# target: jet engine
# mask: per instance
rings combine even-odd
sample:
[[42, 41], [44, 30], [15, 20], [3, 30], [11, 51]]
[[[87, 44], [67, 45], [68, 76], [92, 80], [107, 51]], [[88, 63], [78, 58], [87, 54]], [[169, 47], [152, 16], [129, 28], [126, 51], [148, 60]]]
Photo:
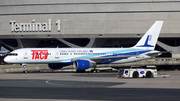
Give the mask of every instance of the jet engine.
[[73, 62], [73, 67], [77, 70], [83, 70], [97, 66], [96, 65], [96, 63], [90, 60], [77, 60]]

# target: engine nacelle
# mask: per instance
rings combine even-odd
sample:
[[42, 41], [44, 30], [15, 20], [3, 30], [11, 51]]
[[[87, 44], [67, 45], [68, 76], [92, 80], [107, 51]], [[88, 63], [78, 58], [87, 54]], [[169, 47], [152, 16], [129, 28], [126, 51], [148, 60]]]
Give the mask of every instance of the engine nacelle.
[[83, 70], [97, 66], [96, 65], [96, 63], [92, 61], [86, 60], [77, 60], [73, 62], [73, 67], [77, 70]]
[[52, 64], [48, 64], [48, 67], [51, 69], [60, 69], [64, 67], [65, 66], [67, 66], [67, 64], [57, 63], [50, 63]]

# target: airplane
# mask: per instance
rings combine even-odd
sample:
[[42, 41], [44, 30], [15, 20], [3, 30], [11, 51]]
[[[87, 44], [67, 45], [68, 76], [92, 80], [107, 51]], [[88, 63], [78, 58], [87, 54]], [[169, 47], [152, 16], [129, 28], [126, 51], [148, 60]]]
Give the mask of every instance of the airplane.
[[49, 69], [60, 69], [68, 65], [73, 65], [77, 72], [82, 71], [84, 71], [89, 68], [94, 68], [90, 71], [95, 72], [99, 72], [99, 70], [95, 68], [97, 64], [103, 64], [114, 63], [116, 64], [133, 62], [151, 58], [158, 56], [162, 54], [162, 52], [155, 50], [154, 49], [156, 45], [163, 23], [163, 21], [156, 21], [151, 27], [138, 42], [135, 46], [128, 48], [23, 48], [12, 51], [11, 53], [4, 58], [4, 61], [8, 63], [17, 64], [22, 64], [24, 69], [24, 73], [27, 73], [26, 64], [42, 64], [40, 63], [48, 64]]

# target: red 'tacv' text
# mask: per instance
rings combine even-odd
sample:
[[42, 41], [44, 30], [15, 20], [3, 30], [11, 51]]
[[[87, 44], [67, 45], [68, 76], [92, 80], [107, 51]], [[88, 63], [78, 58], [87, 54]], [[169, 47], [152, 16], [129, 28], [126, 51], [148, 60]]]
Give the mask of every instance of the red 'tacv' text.
[[31, 50], [32, 54], [32, 59], [42, 59], [40, 60], [44, 59], [47, 59], [48, 55], [48, 50]]

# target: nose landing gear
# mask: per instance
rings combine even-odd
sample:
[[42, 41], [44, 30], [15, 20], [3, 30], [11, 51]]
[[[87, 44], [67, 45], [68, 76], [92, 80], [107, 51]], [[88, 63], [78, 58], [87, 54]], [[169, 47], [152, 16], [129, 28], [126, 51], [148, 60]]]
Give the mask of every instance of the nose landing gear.
[[26, 64], [22, 64], [23, 68], [23, 73], [27, 74], [28, 72], [26, 66]]

